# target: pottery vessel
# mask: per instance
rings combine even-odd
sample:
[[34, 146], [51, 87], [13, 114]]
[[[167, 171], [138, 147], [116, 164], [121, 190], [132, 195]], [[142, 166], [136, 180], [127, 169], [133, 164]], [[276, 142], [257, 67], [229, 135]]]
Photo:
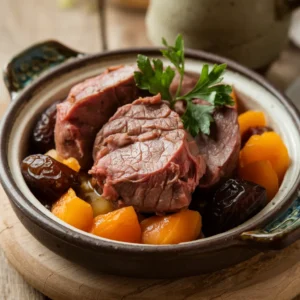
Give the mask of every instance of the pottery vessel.
[[5, 69], [5, 82], [12, 96], [12, 101], [1, 123], [0, 140], [0, 172], [1, 182], [13, 208], [20, 220], [33, 236], [51, 250], [68, 259], [81, 264], [90, 269], [121, 275], [153, 278], [187, 276], [214, 271], [241, 262], [263, 250], [278, 249], [289, 245], [300, 237], [300, 203], [299, 194], [300, 172], [300, 122], [298, 112], [288, 99], [257, 74], [238, 64], [222, 57], [200, 51], [186, 50], [186, 71], [199, 73], [204, 62], [211, 64], [226, 62], [229, 66], [224, 78], [228, 84], [233, 84], [243, 105], [249, 109], [258, 109], [264, 111], [271, 127], [279, 133], [287, 146], [291, 159], [291, 163], [278, 193], [272, 201], [258, 214], [243, 224], [229, 231], [212, 237], [176, 245], [166, 245], [162, 246], [134, 244], [113, 241], [88, 234], [68, 225], [57, 218], [36, 199], [27, 186], [21, 174], [20, 162], [27, 154], [32, 127], [43, 110], [58, 99], [63, 99], [73, 85], [85, 79], [101, 73], [107, 66], [134, 63], [138, 53], [161, 58], [159, 50], [155, 48], [120, 50], [90, 55], [79, 53], [53, 41], [48, 41], [29, 48], [12, 59]]
[[162, 36], [169, 41], [175, 40], [178, 33], [182, 33], [185, 38], [186, 47], [203, 50], [218, 54], [233, 59], [242, 64], [250, 68], [257, 69], [262, 69], [267, 66], [276, 59], [288, 40], [288, 33], [292, 10], [300, 5], [300, 0], [219, 0], [186, 0], [182, 1], [166, 0], [152, 0], [149, 7], [146, 20], [148, 35], [151, 41], [156, 45], [160, 45]]

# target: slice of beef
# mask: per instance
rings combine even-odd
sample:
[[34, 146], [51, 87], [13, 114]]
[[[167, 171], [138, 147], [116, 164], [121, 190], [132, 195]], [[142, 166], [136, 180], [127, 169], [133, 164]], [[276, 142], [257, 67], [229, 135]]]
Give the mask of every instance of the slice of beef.
[[170, 109], [168, 105], [162, 102], [160, 95], [152, 97], [142, 98], [132, 103], [119, 108], [117, 112], [101, 130], [96, 137], [94, 148], [94, 154], [95, 163], [90, 173], [96, 178], [98, 183], [103, 189], [103, 196], [111, 200], [121, 199], [120, 204], [134, 206], [138, 211], [159, 213], [176, 211], [182, 208], [188, 207], [191, 200], [191, 194], [198, 184], [200, 177], [205, 173], [205, 164], [194, 141], [185, 130], [178, 114]]
[[[198, 81], [199, 75], [191, 73], [186, 73], [184, 76], [180, 95], [184, 95], [192, 90]], [[180, 78], [179, 73], [176, 73], [176, 74], [171, 84], [170, 88], [170, 92], [172, 96], [175, 96], [178, 87], [180, 82]], [[181, 100], [175, 102], [174, 109], [181, 117], [183, 115], [186, 109], [186, 102]], [[209, 102], [206, 101], [201, 99], [195, 99], [194, 98], [193, 103], [198, 104], [205, 104], [209, 105]]]
[[217, 109], [214, 113], [214, 123], [211, 124], [211, 134], [208, 136], [200, 133], [195, 139], [199, 147], [199, 150], [206, 162], [207, 167], [205, 175], [201, 179], [199, 185], [201, 187], [210, 187], [217, 183], [222, 177], [229, 177], [237, 166], [241, 142], [238, 122], [237, 117], [238, 117], [237, 112], [235, 109], [227, 107]]
[[[217, 110], [214, 114], [215, 122], [211, 124], [211, 133], [209, 137], [203, 134], [199, 135], [196, 139], [200, 152], [206, 161], [207, 167], [206, 173], [200, 181], [200, 187], [209, 187], [215, 184], [223, 177], [229, 177], [237, 166], [241, 142], [237, 117], [237, 112], [232, 108], [225, 107]], [[189, 73], [184, 75], [184, 78], [182, 84], [181, 95], [183, 95], [190, 91], [194, 87], [199, 77], [195, 74]], [[180, 116], [184, 114], [186, 107], [185, 101], [176, 101], [174, 109]], [[174, 96], [178, 87], [180, 76], [177, 73], [170, 87], [170, 93]], [[200, 99], [194, 99], [193, 104], [210, 105], [207, 101]]]
[[[184, 76], [180, 95], [183, 95], [187, 93], [193, 89], [197, 82], [199, 77], [199, 75], [191, 73], [185, 73]], [[170, 86], [170, 92], [173, 97], [175, 95], [180, 82], [180, 76], [178, 72], [176, 72], [176, 74]]]
[[135, 84], [133, 74], [136, 67], [127, 65], [107, 69], [104, 73], [98, 76], [87, 80], [74, 86], [71, 90], [66, 100], [57, 106], [57, 117], [55, 129], [55, 143], [58, 154], [64, 158], [73, 157], [78, 160], [82, 168], [89, 168], [92, 164], [92, 149], [95, 137], [100, 128], [103, 126], [116, 111], [118, 107], [131, 102], [138, 97], [139, 91]]

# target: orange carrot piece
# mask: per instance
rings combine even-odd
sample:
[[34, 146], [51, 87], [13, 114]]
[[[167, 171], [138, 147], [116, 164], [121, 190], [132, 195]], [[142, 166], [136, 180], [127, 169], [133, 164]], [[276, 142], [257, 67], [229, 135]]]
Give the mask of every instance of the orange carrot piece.
[[271, 201], [278, 191], [279, 188], [278, 177], [271, 164], [269, 161], [258, 161], [251, 163], [246, 165], [246, 166], [239, 169], [239, 174], [242, 179], [253, 182], [257, 184], [258, 184], [266, 189], [267, 195], [268, 200]]
[[165, 216], [154, 216], [144, 220], [141, 222], [142, 232], [142, 243], [149, 244], [176, 244], [190, 241], [194, 240], [198, 238], [201, 230], [202, 225], [202, 221], [201, 216], [197, 211], [187, 210], [183, 210], [179, 212], [171, 215]]
[[65, 222], [77, 228], [82, 230], [87, 231], [91, 228], [93, 220], [93, 211], [91, 205], [76, 196], [74, 190], [70, 188], [52, 207], [52, 213], [59, 218]]
[[288, 151], [280, 136], [274, 132], [266, 132], [261, 135], [254, 135], [249, 139], [240, 153], [240, 166], [243, 167], [255, 161], [268, 160], [271, 164], [278, 176], [279, 182], [281, 182], [289, 166], [290, 162]]
[[78, 161], [76, 161], [78, 160], [72, 157], [67, 158], [69, 159], [63, 159], [63, 162], [61, 162], [70, 168], [77, 172], [79, 172], [80, 168], [81, 168]]
[[135, 243], [139, 243], [141, 240], [141, 229], [140, 225], [138, 221], [137, 215], [133, 207], [129, 206], [111, 212], [106, 214], [97, 216], [94, 220], [92, 228], [90, 232], [96, 235], [101, 237], [119, 241]]
[[249, 128], [254, 127], [262, 127], [266, 126], [266, 120], [263, 112], [257, 111], [252, 111], [250, 110], [246, 112], [239, 115], [238, 120], [238, 121], [240, 128], [240, 135], [242, 136]]

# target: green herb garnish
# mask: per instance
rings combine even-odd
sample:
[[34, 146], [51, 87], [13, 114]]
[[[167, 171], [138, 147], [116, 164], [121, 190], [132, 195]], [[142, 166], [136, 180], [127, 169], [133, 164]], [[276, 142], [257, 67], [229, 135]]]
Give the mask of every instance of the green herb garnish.
[[138, 55], [137, 63], [138, 67], [142, 72], [135, 72], [134, 75], [135, 81], [137, 85], [140, 89], [147, 90], [152, 94], [161, 93], [162, 99], [172, 101], [171, 93], [169, 92], [169, 88], [175, 75], [175, 71], [169, 66], [163, 71], [163, 62], [159, 59], [154, 59], [152, 60], [154, 68], [153, 69], [149, 58], [143, 55]]
[[[193, 89], [184, 95], [180, 96], [185, 68], [184, 43], [181, 35], [178, 35], [174, 46], [170, 46], [163, 37], [162, 42], [166, 48], [161, 50], [162, 54], [174, 65], [180, 76], [179, 86], [174, 97], [172, 97], [169, 91], [170, 86], [175, 75], [175, 71], [169, 66], [164, 70], [162, 61], [159, 59], [153, 59], [151, 64], [150, 59], [143, 55], [138, 55], [137, 60], [137, 64], [140, 71], [134, 72], [134, 77], [137, 85], [140, 89], [147, 90], [152, 94], [161, 93], [162, 98], [169, 101], [173, 108], [175, 103], [178, 99], [186, 101], [186, 110], [182, 117], [185, 128], [194, 136], [201, 132], [208, 135], [210, 134], [210, 125], [213, 120], [212, 114], [215, 108], [226, 105], [234, 105], [231, 95], [232, 89], [230, 85], [221, 84], [223, 78], [221, 77], [227, 67], [226, 64], [216, 65], [209, 72], [209, 66], [206, 64], [203, 65], [199, 79]], [[194, 104], [192, 100], [198, 98], [208, 101], [212, 105], [198, 104]]]

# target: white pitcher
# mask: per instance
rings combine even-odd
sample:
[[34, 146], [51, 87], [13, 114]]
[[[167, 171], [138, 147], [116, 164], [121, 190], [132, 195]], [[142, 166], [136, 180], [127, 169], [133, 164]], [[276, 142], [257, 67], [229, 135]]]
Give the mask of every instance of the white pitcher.
[[275, 60], [287, 42], [291, 11], [295, 8], [300, 5], [300, 0], [151, 0], [146, 19], [147, 28], [149, 37], [152, 42], [157, 45], [161, 45], [161, 38], [165, 37], [169, 42], [173, 42], [178, 32], [183, 34], [186, 47], [205, 50], [231, 58], [251, 68], [257, 69], [265, 67]]

